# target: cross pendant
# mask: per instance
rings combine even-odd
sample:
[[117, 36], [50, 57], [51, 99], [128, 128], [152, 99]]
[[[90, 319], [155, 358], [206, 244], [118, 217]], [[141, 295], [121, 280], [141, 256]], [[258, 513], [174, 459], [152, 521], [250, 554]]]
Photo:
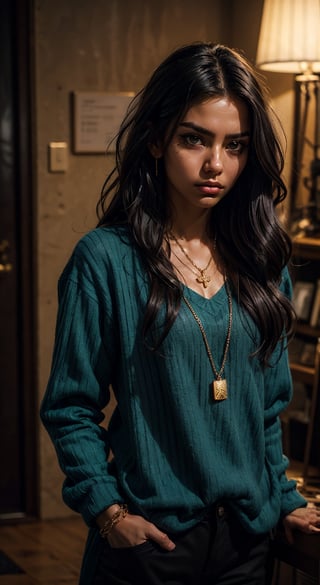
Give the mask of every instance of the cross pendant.
[[204, 288], [207, 288], [209, 283], [211, 280], [211, 278], [205, 275], [203, 270], [202, 269], [201, 273], [196, 279], [197, 282], [202, 284]]

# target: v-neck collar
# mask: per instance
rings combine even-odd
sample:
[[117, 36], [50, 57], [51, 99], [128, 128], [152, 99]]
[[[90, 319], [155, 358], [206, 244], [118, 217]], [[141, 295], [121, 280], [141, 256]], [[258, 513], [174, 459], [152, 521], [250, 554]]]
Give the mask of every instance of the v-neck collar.
[[206, 310], [210, 312], [215, 312], [221, 305], [225, 300], [227, 296], [225, 282], [219, 289], [212, 297], [208, 298], [203, 297], [202, 295], [190, 288], [183, 284], [183, 294], [185, 295], [192, 305], [195, 305], [202, 309]]

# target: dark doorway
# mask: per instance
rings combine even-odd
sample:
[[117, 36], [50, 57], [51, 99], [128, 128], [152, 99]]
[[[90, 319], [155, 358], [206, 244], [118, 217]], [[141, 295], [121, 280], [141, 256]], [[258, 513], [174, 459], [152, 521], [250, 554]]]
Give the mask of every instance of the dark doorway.
[[31, 51], [32, 47], [31, 4], [26, 0], [2, 0], [0, 4], [0, 217], [0, 511], [0, 522], [37, 515], [37, 497], [36, 410], [35, 360], [33, 294], [34, 273], [33, 264], [33, 226], [34, 208], [32, 199], [31, 96], [32, 80]]

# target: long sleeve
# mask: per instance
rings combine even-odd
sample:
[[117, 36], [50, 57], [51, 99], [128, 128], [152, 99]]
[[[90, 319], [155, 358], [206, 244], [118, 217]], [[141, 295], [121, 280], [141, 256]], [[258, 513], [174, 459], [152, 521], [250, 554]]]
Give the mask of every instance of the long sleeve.
[[[112, 365], [115, 359], [115, 349], [116, 343], [110, 312], [110, 301], [106, 296], [107, 292], [99, 298], [93, 279], [83, 257], [78, 253], [73, 255], [59, 282], [59, 307], [56, 330], [56, 338], [51, 373], [47, 388], [41, 407], [41, 418], [54, 444], [61, 467], [66, 476], [63, 491], [64, 500], [71, 508], [81, 513], [87, 523], [91, 523], [98, 513], [112, 503], [122, 501], [116, 479], [110, 472], [108, 461], [108, 438], [106, 429], [101, 425], [103, 417], [101, 411], [107, 405], [109, 398], [109, 386], [112, 376]], [[102, 342], [103, 338], [108, 340], [108, 347]]]
[[[281, 342], [279, 345], [273, 357], [273, 366], [266, 370], [265, 379], [265, 394], [266, 398], [265, 413], [265, 443], [267, 460], [276, 475], [278, 484], [281, 490], [280, 496], [281, 500], [280, 513], [282, 518], [296, 508], [306, 506], [307, 502], [296, 489], [296, 482], [287, 478], [286, 473], [289, 463], [288, 459], [283, 453], [282, 444], [282, 431], [280, 415], [288, 405], [292, 397], [293, 390], [287, 348], [282, 351]], [[290, 298], [292, 297], [292, 283], [287, 269], [284, 269], [281, 287], [282, 291]]]
[[287, 457], [283, 454], [282, 441], [282, 430], [279, 415], [287, 406], [291, 398], [292, 387], [291, 376], [288, 361], [287, 351], [285, 350], [274, 366], [267, 370], [265, 377], [265, 394], [267, 397], [265, 409], [265, 439], [266, 461], [272, 473], [275, 477], [274, 485], [280, 490], [279, 496], [280, 500], [280, 514], [282, 518], [296, 508], [306, 506], [307, 502], [296, 489], [296, 481], [287, 479], [286, 472], [289, 462]]

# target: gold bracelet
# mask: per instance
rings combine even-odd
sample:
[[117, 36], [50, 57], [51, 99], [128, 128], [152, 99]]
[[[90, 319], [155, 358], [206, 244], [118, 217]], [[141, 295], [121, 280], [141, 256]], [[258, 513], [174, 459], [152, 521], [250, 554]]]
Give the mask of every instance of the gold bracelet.
[[122, 520], [126, 516], [128, 512], [128, 508], [126, 504], [119, 504], [119, 509], [115, 512], [111, 518], [105, 522], [103, 526], [100, 530], [99, 532], [102, 538], [106, 538], [110, 533], [113, 527]]

